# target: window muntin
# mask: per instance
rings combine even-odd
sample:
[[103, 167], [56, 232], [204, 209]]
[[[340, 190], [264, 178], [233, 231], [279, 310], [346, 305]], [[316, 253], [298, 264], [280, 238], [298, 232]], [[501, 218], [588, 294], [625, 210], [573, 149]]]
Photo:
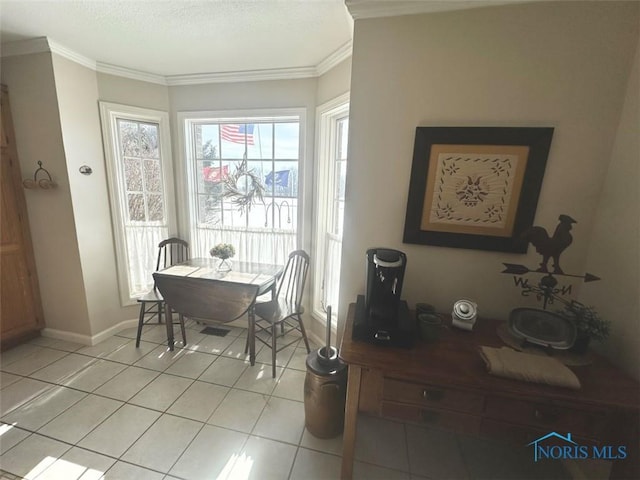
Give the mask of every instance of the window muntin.
[[121, 160], [124, 171], [124, 183], [123, 188], [126, 193], [128, 206], [126, 218], [126, 224], [132, 224], [138, 222], [146, 223], [155, 222], [163, 222], [165, 218], [161, 161], [160, 162], [159, 133], [159, 125], [126, 119], [118, 118], [117, 123], [118, 142], [120, 149], [119, 159]]
[[[189, 118], [190, 114], [184, 114], [188, 184], [187, 198], [190, 205], [191, 233], [196, 254], [207, 255], [210, 248], [221, 241], [234, 244], [236, 248], [236, 260], [284, 264], [288, 255], [298, 244], [298, 224], [300, 200], [302, 193], [300, 174], [301, 156], [301, 118], [289, 116], [226, 118]], [[257, 199], [247, 208], [240, 209], [234, 198], [224, 195], [230, 188], [224, 180], [234, 176], [239, 168], [251, 174], [240, 176], [232, 186], [241, 194], [248, 193], [254, 180], [260, 182], [264, 188], [261, 200]], [[231, 137], [224, 133], [232, 130], [240, 133]]]
[[100, 110], [106, 159], [113, 227], [114, 227], [119, 288], [122, 306], [135, 304], [135, 298], [145, 293], [152, 288], [158, 243], [176, 232], [170, 138], [168, 113], [100, 101]]

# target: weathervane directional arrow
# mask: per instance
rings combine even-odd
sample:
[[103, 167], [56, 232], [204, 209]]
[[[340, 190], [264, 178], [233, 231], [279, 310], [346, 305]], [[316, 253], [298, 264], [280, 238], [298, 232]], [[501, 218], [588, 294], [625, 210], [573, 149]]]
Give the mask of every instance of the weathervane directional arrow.
[[522, 275], [530, 272], [565, 276], [579, 278], [583, 278], [585, 283], [599, 280], [601, 278], [589, 273], [585, 273], [584, 275], [577, 275], [561, 273], [547, 272], [541, 272], [536, 270], [532, 270], [527, 267], [523, 265], [518, 264], [502, 263], [506, 268], [501, 273], [513, 274], [518, 275]]

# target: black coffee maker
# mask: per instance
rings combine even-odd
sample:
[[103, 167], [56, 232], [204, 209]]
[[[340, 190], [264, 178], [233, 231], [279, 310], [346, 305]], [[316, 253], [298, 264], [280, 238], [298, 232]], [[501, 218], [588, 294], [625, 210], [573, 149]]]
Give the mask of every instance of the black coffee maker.
[[401, 251], [385, 248], [373, 248], [366, 251], [366, 288], [364, 296], [360, 295], [357, 299], [353, 338], [373, 343], [396, 346], [410, 346], [413, 338], [413, 331], [406, 302], [401, 300], [401, 295], [406, 264], [406, 255]]

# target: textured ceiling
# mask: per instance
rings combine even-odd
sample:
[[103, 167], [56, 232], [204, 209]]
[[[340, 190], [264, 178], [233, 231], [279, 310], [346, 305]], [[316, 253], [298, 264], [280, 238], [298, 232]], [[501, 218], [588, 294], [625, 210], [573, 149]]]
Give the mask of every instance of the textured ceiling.
[[19, 1], [0, 0], [0, 39], [3, 43], [45, 37], [66, 48], [95, 61], [142, 72], [165, 76], [312, 67], [316, 66], [351, 40], [352, 21], [342, 0], [97, 0]]

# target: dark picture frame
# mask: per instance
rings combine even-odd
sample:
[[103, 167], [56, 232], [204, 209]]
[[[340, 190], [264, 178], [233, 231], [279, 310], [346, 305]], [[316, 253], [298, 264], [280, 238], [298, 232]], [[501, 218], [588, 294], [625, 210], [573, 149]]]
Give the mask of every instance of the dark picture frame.
[[406, 214], [403, 243], [518, 253], [527, 253], [527, 243], [520, 240], [521, 233], [533, 223], [554, 129], [550, 127], [417, 127]]

